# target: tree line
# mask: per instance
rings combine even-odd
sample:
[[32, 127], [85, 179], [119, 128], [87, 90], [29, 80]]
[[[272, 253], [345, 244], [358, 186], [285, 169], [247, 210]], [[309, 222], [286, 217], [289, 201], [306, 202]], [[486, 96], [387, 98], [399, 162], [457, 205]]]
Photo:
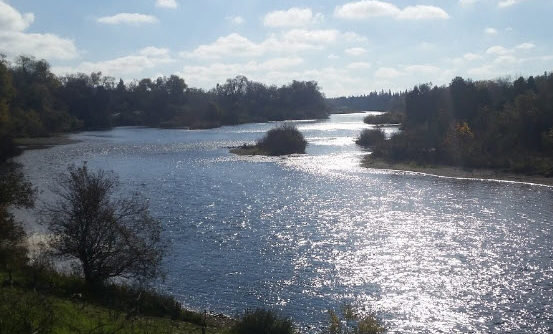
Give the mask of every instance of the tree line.
[[418, 85], [406, 94], [403, 110], [405, 117], [402, 127], [403, 131], [375, 148], [373, 155], [393, 162], [412, 161], [421, 164], [440, 164], [476, 168], [501, 169], [512, 172], [553, 176], [553, 74], [547, 72], [540, 76], [520, 77], [515, 80], [472, 81], [457, 77], [452, 80], [450, 84], [438, 87], [427, 84]]
[[88, 74], [81, 73], [58, 76], [51, 72], [50, 65], [44, 60], [21, 56], [13, 64], [4, 57], [0, 57], [0, 137], [2, 141], [0, 149], [0, 161], [16, 154], [16, 148], [11, 143], [10, 138], [47, 136], [56, 133], [83, 130], [109, 129], [114, 126], [131, 125], [141, 125], [155, 127], [211, 128], [220, 126], [250, 122], [276, 121], [290, 119], [303, 119], [324, 118], [328, 117], [328, 109], [318, 83], [311, 81], [295, 81], [279, 87], [252, 81], [243, 76], [237, 76], [209, 90], [188, 87], [183, 78], [174, 75], [152, 79], [148, 78], [127, 82], [103, 75], [99, 72]]
[[374, 91], [364, 95], [355, 96], [328, 98], [327, 103], [332, 113], [343, 113], [363, 111], [396, 111], [402, 109], [404, 102], [404, 97], [407, 92], [394, 92], [381, 90], [380, 92]]

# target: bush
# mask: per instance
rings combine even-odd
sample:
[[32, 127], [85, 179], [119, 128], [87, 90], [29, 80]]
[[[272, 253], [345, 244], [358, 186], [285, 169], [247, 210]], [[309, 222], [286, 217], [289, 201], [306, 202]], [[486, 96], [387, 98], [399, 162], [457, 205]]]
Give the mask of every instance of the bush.
[[237, 334], [291, 334], [295, 333], [294, 325], [289, 318], [280, 316], [274, 311], [259, 309], [252, 311], [247, 310], [244, 315], [232, 328], [230, 333]]
[[369, 115], [364, 118], [364, 122], [368, 124], [374, 124], [378, 125], [383, 124], [399, 124], [403, 122], [405, 117], [406, 116], [402, 113], [396, 112], [388, 112], [378, 115]]
[[307, 143], [302, 134], [295, 126], [284, 124], [282, 126], [269, 130], [263, 138], [257, 142], [257, 146], [269, 155], [276, 156], [297, 153], [304, 154], [307, 144]]
[[0, 291], [0, 333], [29, 333], [44, 334], [51, 333], [54, 320], [54, 314], [51, 306], [46, 298], [36, 293], [24, 293], [15, 289], [9, 288], [2, 288]]
[[376, 317], [375, 315], [371, 313], [363, 316], [358, 313], [351, 305], [343, 305], [341, 308], [341, 315], [337, 314], [334, 310], [329, 310], [329, 325], [326, 331], [329, 334], [347, 334], [351, 333], [360, 334], [378, 334], [385, 333], [386, 329]]
[[360, 134], [356, 141], [356, 144], [361, 146], [365, 148], [372, 147], [381, 144], [385, 141], [385, 136], [384, 132], [380, 129], [364, 129]]

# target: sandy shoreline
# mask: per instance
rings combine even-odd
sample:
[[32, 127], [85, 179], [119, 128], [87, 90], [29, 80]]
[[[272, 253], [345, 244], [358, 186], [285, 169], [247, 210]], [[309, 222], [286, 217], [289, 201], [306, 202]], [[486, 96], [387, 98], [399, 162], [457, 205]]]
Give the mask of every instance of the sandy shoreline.
[[553, 186], [553, 178], [509, 173], [497, 170], [485, 169], [464, 169], [459, 167], [443, 166], [422, 166], [414, 164], [404, 163], [389, 163], [379, 159], [372, 159], [369, 155], [362, 160], [362, 166], [367, 168], [382, 169], [401, 171], [406, 171], [442, 177], [459, 178], [473, 179], [496, 180], [536, 184], [547, 186]]

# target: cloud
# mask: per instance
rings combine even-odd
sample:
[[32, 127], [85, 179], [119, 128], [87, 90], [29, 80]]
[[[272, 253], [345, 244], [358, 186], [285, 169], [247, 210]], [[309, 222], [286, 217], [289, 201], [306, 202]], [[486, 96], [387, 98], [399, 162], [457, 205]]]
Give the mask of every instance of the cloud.
[[459, 0], [459, 4], [462, 6], [469, 6], [474, 4], [480, 0]]
[[515, 47], [516, 49], [523, 50], [529, 50], [535, 48], [535, 44], [527, 42], [520, 44]]
[[477, 60], [482, 58], [483, 57], [479, 55], [474, 53], [467, 53], [463, 55], [463, 58], [468, 61], [472, 61]]
[[222, 63], [213, 63], [208, 65], [190, 66], [184, 66], [182, 76], [204, 88], [208, 88], [213, 86], [217, 83], [223, 82], [227, 79], [239, 75], [244, 75], [251, 79], [257, 80], [263, 78], [271, 73], [274, 76], [276, 72], [296, 67], [304, 62], [302, 58], [298, 57], [284, 57], [280, 58], [273, 58], [262, 62], [254, 61], [250, 61], [246, 63], [232, 63], [228, 64]]
[[35, 17], [33, 13], [28, 13], [22, 14], [14, 8], [0, 0], [0, 52], [12, 57], [24, 54], [47, 59], [72, 59], [78, 56], [77, 48], [72, 40], [62, 38], [56, 35], [47, 33], [28, 33], [24, 31], [33, 23]]
[[374, 76], [379, 79], [393, 79], [398, 77], [402, 75], [402, 73], [395, 68], [393, 67], [381, 67], [375, 72]]
[[210, 44], [201, 45], [191, 51], [184, 51], [180, 53], [181, 56], [189, 58], [206, 59], [213, 59], [225, 57], [257, 57], [267, 54], [301, 52], [299, 51], [323, 49], [325, 46], [342, 41], [362, 40], [361, 37], [353, 33], [342, 33], [335, 29], [319, 30], [293, 29], [277, 34], [272, 34], [264, 40], [258, 43], [254, 42], [236, 32], [219, 38]]
[[398, 19], [411, 20], [417, 20], [440, 19], [449, 19], [449, 15], [442, 9], [438, 7], [433, 6], [419, 5], [414, 6], [409, 6], [404, 8], [397, 16]]
[[302, 8], [294, 7], [285, 11], [281, 10], [274, 11], [269, 13], [265, 15], [264, 20], [264, 25], [268, 27], [301, 27], [305, 26], [322, 21], [324, 17], [322, 13], [313, 14], [312, 10], [308, 8]]
[[240, 25], [244, 23], [245, 21], [243, 17], [239, 16], [230, 16], [226, 18], [233, 24], [236, 25]]
[[517, 51], [526, 51], [535, 48], [535, 44], [529, 42], [525, 42], [515, 46], [515, 47], [510, 49], [499, 45], [493, 46], [489, 48], [486, 50], [486, 54], [498, 56], [503, 56], [515, 53]]
[[441, 70], [440, 68], [432, 65], [409, 65], [404, 68], [405, 71], [410, 74], [421, 75], [425, 75], [436, 74], [440, 72]]
[[169, 50], [164, 48], [159, 48], [150, 46], [139, 50], [137, 53], [109, 60], [96, 62], [84, 62], [74, 67], [68, 67], [60, 66], [52, 68], [53, 72], [60, 74], [66, 74], [79, 72], [84, 73], [90, 73], [99, 71], [106, 75], [128, 78], [135, 75], [142, 73], [147, 69], [152, 69], [160, 65], [171, 63], [175, 61], [171, 56]]
[[486, 51], [487, 54], [496, 55], [505, 55], [511, 53], [513, 51], [502, 46], [496, 45], [498, 46], [493, 46], [488, 48]]
[[402, 9], [391, 3], [374, 0], [363, 0], [356, 2], [350, 2], [335, 8], [334, 15], [337, 17], [345, 19], [364, 19], [374, 17], [390, 17], [401, 20], [416, 20], [439, 19], [449, 19], [449, 14], [439, 7], [423, 5], [408, 6]]
[[514, 5], [519, 3], [523, 1], [524, 0], [503, 0], [498, 2], [498, 7], [501, 8], [506, 8]]
[[367, 50], [361, 47], [352, 47], [354, 48], [349, 48], [345, 50], [345, 53], [352, 56], [359, 56], [364, 54], [367, 53]]
[[176, 0], [156, 0], [156, 6], [158, 7], [165, 8], [174, 9], [178, 7], [178, 2], [177, 4]]
[[156, 17], [150, 15], [135, 13], [119, 13], [112, 16], [107, 16], [98, 18], [96, 22], [100, 23], [112, 25], [125, 24], [135, 25], [156, 23], [158, 21]]
[[365, 70], [371, 68], [372, 65], [370, 63], [366, 62], [354, 62], [347, 65], [347, 68], [353, 70]]
[[497, 35], [498, 31], [494, 28], [489, 27], [484, 30], [485, 34], [490, 35]]
[[0, 30], [7, 31], [22, 31], [28, 28], [33, 22], [35, 17], [33, 13], [27, 13], [23, 14], [19, 13], [16, 9], [5, 3], [0, 1]]

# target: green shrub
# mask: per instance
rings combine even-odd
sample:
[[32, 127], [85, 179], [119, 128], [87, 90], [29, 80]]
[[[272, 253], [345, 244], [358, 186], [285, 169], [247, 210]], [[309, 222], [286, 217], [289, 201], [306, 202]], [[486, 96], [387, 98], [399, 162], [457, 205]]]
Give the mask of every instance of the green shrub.
[[356, 144], [365, 148], [372, 147], [381, 144], [385, 141], [385, 136], [384, 132], [380, 129], [364, 129], [360, 134], [356, 141]]
[[257, 146], [269, 155], [276, 156], [297, 153], [304, 154], [307, 144], [307, 142], [301, 132], [293, 125], [284, 124], [282, 126], [269, 130], [265, 136], [257, 142]]
[[292, 334], [296, 332], [293, 324], [289, 318], [281, 316], [274, 311], [268, 310], [258, 309], [254, 311], [247, 310], [238, 322], [232, 327], [231, 332], [233, 334]]
[[54, 320], [54, 313], [50, 304], [47, 299], [36, 293], [27, 293], [11, 288], [2, 288], [0, 291], [0, 333], [41, 334], [51, 333]]
[[385, 333], [386, 329], [373, 314], [363, 315], [358, 314], [356, 310], [350, 305], [343, 305], [341, 308], [341, 314], [339, 315], [333, 310], [329, 310], [329, 324], [326, 333], [331, 334], [376, 334]]

